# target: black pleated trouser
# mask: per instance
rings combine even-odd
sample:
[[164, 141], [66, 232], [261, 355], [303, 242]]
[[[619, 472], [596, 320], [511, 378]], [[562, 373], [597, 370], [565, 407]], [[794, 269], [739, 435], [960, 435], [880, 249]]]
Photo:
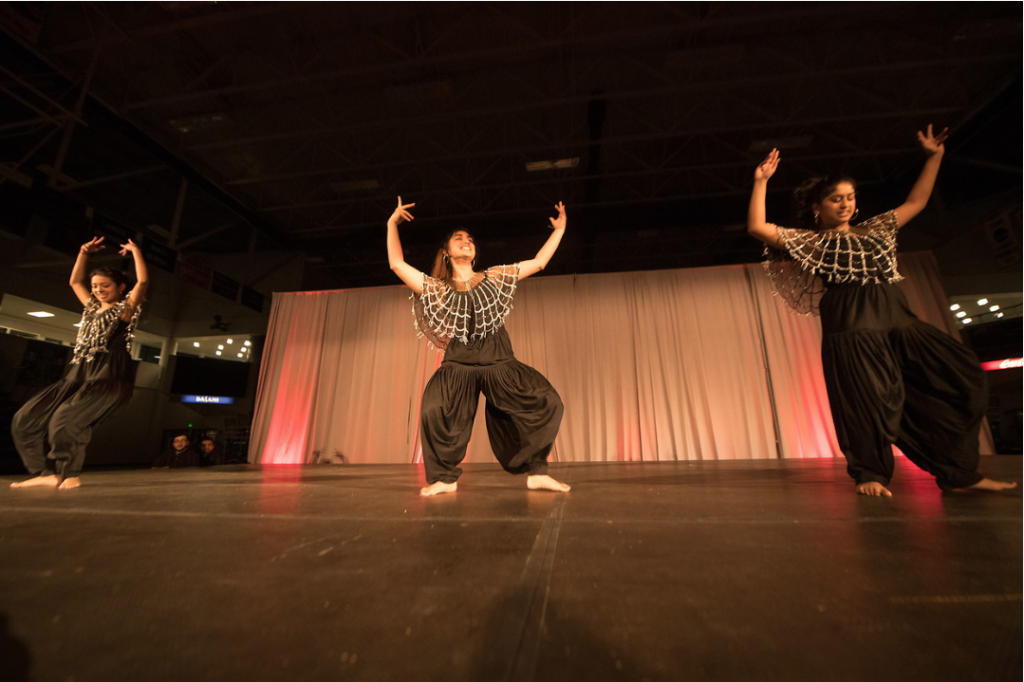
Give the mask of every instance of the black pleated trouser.
[[935, 476], [939, 487], [946, 490], [970, 486], [980, 481], [978, 436], [987, 403], [986, 378], [975, 353], [945, 333], [918, 319], [911, 311], [904, 294], [895, 284], [853, 283], [831, 287], [821, 299], [823, 338], [822, 350], [825, 379], [838, 441], [848, 464], [848, 472], [858, 484], [873, 481], [888, 485], [894, 472], [893, 443], [919, 468]]
[[446, 361], [431, 378], [424, 391], [420, 419], [420, 433], [427, 482], [455, 482], [462, 473], [459, 465], [465, 457], [481, 392], [486, 400], [485, 414], [488, 435], [493, 452], [504, 469], [510, 473], [537, 475], [547, 473], [547, 461], [560, 425], [564, 408], [559, 395], [543, 375], [514, 358], [501, 363], [487, 366], [475, 366]]
[[33, 397], [12, 418], [11, 430], [14, 443], [28, 472], [34, 475], [46, 472], [59, 473], [65, 477], [76, 477], [81, 473], [88, 444], [95, 426], [129, 401], [132, 394], [132, 384], [109, 380], [100, 380], [83, 383], [63, 380], [48, 387]]

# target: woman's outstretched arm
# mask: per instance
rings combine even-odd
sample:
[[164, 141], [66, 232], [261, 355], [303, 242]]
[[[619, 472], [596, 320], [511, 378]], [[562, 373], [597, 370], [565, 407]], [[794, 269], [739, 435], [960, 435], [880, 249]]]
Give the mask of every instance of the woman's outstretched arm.
[[90, 254], [98, 252], [103, 249], [103, 237], [96, 237], [81, 246], [71, 274], [69, 284], [84, 307], [88, 305], [91, 295], [91, 286], [88, 280], [88, 258]]
[[129, 239], [126, 244], [121, 245], [120, 255], [125, 256], [131, 252], [133, 259], [136, 279], [136, 283], [128, 296], [128, 304], [121, 318], [128, 321], [145, 299], [145, 295], [149, 285], [148, 269], [139, 246]]
[[934, 188], [942, 158], [944, 154], [944, 143], [948, 136], [948, 129], [944, 129], [938, 135], [934, 135], [932, 126], [930, 123], [925, 134], [918, 130], [917, 136], [922, 149], [927, 154], [927, 159], [918, 178], [904, 203], [896, 209], [897, 217], [897, 224], [901, 227], [921, 212], [927, 204]]
[[414, 207], [416, 203], [403, 204], [399, 195], [397, 208], [389, 219], [387, 225], [387, 248], [390, 267], [403, 282], [418, 294], [422, 293], [423, 273], [405, 262], [398, 232], [398, 225], [404, 221], [413, 221], [413, 217], [407, 210]]
[[558, 216], [553, 218], [549, 218], [553, 232], [534, 258], [520, 263], [519, 279], [523, 279], [537, 273], [544, 269], [557, 249], [565, 232], [567, 220], [564, 204], [560, 202], [555, 206]]
[[780, 157], [778, 150], [774, 148], [765, 159], [756, 167], [754, 175], [754, 182], [748, 210], [747, 226], [749, 234], [772, 247], [781, 248], [782, 246], [775, 228], [766, 222], [766, 195], [768, 180], [776, 171]]

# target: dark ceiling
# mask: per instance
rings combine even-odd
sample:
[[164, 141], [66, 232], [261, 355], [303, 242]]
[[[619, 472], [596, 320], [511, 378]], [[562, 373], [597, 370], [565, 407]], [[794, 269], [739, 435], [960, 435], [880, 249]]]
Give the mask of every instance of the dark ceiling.
[[920, 162], [913, 133], [931, 121], [954, 130], [941, 186], [946, 203], [965, 203], [1020, 188], [1022, 31], [1020, 3], [425, 3], [72, 2], [1, 4], [0, 180], [15, 183], [44, 182], [71, 198], [165, 241], [180, 252], [300, 251], [307, 255], [307, 287], [332, 288], [396, 283], [385, 262], [383, 227], [398, 194], [417, 203], [416, 222], [404, 229], [408, 259], [423, 268], [444, 227], [468, 226], [497, 261], [529, 257], [543, 241], [552, 205], [563, 199], [569, 208], [570, 234], [551, 270], [557, 273], [684, 267], [756, 260], [759, 248], [742, 230], [751, 169], [773, 145], [782, 149], [783, 163], [771, 200], [782, 211], [785, 192], [809, 174], [842, 170], [873, 190], [880, 211], [906, 191]]

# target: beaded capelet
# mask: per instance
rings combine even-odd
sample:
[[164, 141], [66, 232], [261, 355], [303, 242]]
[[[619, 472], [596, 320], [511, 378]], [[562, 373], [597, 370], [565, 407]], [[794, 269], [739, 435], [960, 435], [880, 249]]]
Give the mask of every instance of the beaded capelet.
[[[85, 307], [74, 350], [71, 364], [78, 364], [82, 362], [92, 362], [96, 355], [109, 352], [108, 344], [115, 332], [127, 302], [127, 298], [105, 310], [100, 310], [100, 304], [94, 297], [90, 297], [89, 301]], [[126, 346], [129, 353], [142, 306], [139, 305], [129, 321], [126, 336]]]
[[444, 350], [452, 340], [465, 343], [486, 337], [503, 327], [505, 318], [512, 308], [512, 301], [519, 275], [519, 263], [489, 268], [481, 273], [482, 277], [466, 282], [453, 282], [438, 280], [424, 274], [422, 294], [412, 294], [414, 322], [420, 336], [424, 336], [435, 349]]
[[829, 285], [851, 282], [868, 283], [893, 283], [903, 279], [897, 269], [896, 246], [896, 234], [898, 227], [895, 211], [889, 211], [845, 230], [814, 231], [774, 226], [783, 245], [783, 249], [765, 247], [763, 265], [775, 291], [792, 309], [801, 314], [818, 314], [819, 301]]

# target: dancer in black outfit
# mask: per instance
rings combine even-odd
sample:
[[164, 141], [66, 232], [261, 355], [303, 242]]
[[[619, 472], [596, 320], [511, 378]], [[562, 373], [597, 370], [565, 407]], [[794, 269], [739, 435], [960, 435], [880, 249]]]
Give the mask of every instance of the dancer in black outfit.
[[402, 204], [399, 196], [398, 206], [388, 222], [388, 252], [391, 269], [413, 290], [414, 312], [417, 328], [437, 348], [445, 351], [444, 362], [425, 387], [421, 408], [420, 432], [427, 483], [420, 494], [426, 496], [455, 492], [481, 392], [486, 398], [486, 421], [492, 449], [505, 471], [527, 475], [527, 487], [565, 493], [571, 488], [547, 475], [547, 460], [562, 418], [563, 405], [556, 391], [540, 373], [515, 359], [504, 323], [518, 281], [541, 271], [556, 251], [566, 228], [565, 208], [560, 202], [556, 207], [559, 217], [550, 219], [553, 233], [534, 259], [475, 272], [476, 247], [472, 236], [462, 229], [451, 233], [438, 251], [431, 277], [405, 263], [397, 225], [414, 219], [408, 210], [416, 204]]
[[931, 125], [917, 137], [928, 160], [905, 202], [898, 208], [853, 226], [849, 225], [856, 213], [856, 188], [852, 178], [814, 179], [797, 190], [797, 204], [806, 208], [799, 217], [802, 229], [781, 228], [765, 221], [766, 187], [780, 160], [776, 149], [756, 168], [748, 215], [748, 231], [767, 245], [765, 265], [776, 291], [798, 312], [820, 312], [823, 333], [822, 356], [826, 383], [836, 434], [858, 493], [875, 496], [892, 496], [888, 488], [894, 467], [892, 444], [896, 444], [915, 465], [935, 476], [941, 490], [968, 488], [995, 490], [1014, 488], [1016, 484], [990, 480], [978, 474], [978, 436], [987, 401], [986, 381], [977, 357], [966, 347], [914, 315], [896, 282], [902, 279], [897, 270], [896, 239], [897, 230], [922, 211], [931, 195], [944, 151], [945, 130], [934, 136]]
[[136, 286], [127, 292], [127, 278], [123, 272], [112, 268], [100, 268], [86, 276], [88, 256], [103, 249], [103, 237], [98, 237], [82, 246], [71, 275], [70, 285], [85, 308], [73, 355], [63, 378], [29, 400], [16, 414], [11, 425], [14, 442], [27, 470], [36, 477], [10, 486], [14, 488], [46, 486], [65, 490], [81, 486], [80, 474], [93, 427], [129, 401], [133, 392], [134, 376], [130, 347], [148, 284], [147, 269], [139, 248], [130, 240], [121, 246], [121, 255], [132, 253], [137, 281]]

